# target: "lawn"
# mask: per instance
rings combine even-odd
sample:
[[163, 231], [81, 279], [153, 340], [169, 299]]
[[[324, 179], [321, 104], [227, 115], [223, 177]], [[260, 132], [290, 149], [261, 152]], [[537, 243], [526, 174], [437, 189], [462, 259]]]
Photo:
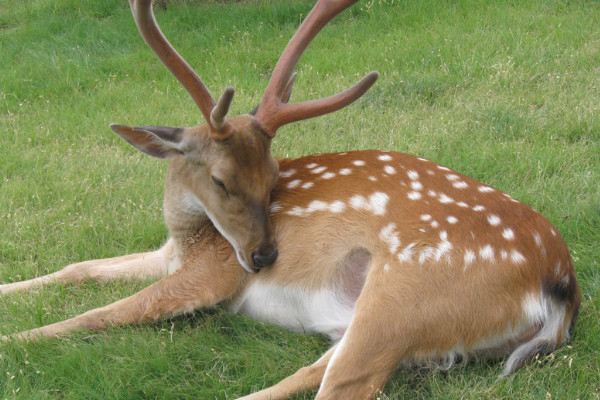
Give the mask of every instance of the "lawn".
[[[374, 87], [354, 105], [331, 115], [282, 127], [272, 144], [277, 157], [295, 157], [315, 153], [375, 148], [417, 154], [503, 190], [540, 211], [561, 231], [573, 254], [583, 298], [579, 321], [567, 346], [500, 381], [501, 363], [476, 362], [449, 371], [399, 370], [391, 377], [381, 399], [600, 399], [600, 56], [600, 2], [545, 0], [499, 1], [370, 0], [359, 3], [327, 26], [297, 64], [298, 79], [292, 101], [315, 99], [342, 90], [372, 69], [382, 74]], [[167, 238], [162, 216], [162, 187], [167, 164], [134, 150], [108, 128], [109, 124], [192, 126], [203, 121], [201, 114], [185, 92], [142, 42], [124, 0], [0, 0], [0, 282], [11, 282], [46, 274], [75, 261], [127, 254], [159, 247]], [[232, 399], [274, 383], [320, 357], [330, 344], [323, 337], [295, 334], [216, 309], [141, 326], [112, 328], [102, 333], [79, 332], [60, 340], [36, 343], [0, 342], [0, 398], [5, 399], [182, 399]], [[237, 88], [230, 115], [250, 111], [258, 103], [280, 52], [314, 2], [305, 0], [173, 1], [156, 13], [163, 30], [217, 97], [228, 84]], [[28, 293], [0, 297], [0, 335], [58, 321], [134, 293], [149, 282], [119, 282], [103, 285], [91, 283], [74, 286], [54, 285]], [[296, 397], [309, 400], [314, 392]]]

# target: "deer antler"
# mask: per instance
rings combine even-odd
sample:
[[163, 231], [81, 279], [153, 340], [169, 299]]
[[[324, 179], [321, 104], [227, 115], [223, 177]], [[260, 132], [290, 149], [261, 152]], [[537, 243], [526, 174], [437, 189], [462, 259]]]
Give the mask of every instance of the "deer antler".
[[273, 137], [279, 127], [292, 122], [318, 116], [335, 111], [351, 103], [360, 97], [374, 84], [378, 77], [378, 73], [374, 71], [370, 73], [349, 89], [336, 95], [322, 99], [290, 104], [282, 97], [288, 92], [287, 88], [292, 72], [300, 57], [310, 42], [325, 25], [339, 13], [359, 0], [319, 0], [303, 22], [284, 50], [275, 68], [259, 106], [256, 117], [263, 127], [266, 133]]
[[[129, 0], [135, 22], [143, 38], [157, 56], [188, 92], [201, 111], [210, 128], [212, 138], [228, 137], [229, 131], [225, 116], [233, 97], [233, 89], [228, 87], [221, 97], [218, 104], [214, 101], [209, 91], [197, 74], [178, 53], [168, 41], [158, 26], [152, 10], [152, 0]], [[215, 114], [212, 119], [210, 114]]]

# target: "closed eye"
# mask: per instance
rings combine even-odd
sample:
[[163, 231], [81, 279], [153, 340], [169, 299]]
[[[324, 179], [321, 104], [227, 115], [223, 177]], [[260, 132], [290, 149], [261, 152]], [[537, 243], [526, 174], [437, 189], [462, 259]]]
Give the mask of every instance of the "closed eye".
[[228, 192], [226, 187], [224, 183], [220, 180], [212, 176], [213, 183], [218, 187], [227, 193]]

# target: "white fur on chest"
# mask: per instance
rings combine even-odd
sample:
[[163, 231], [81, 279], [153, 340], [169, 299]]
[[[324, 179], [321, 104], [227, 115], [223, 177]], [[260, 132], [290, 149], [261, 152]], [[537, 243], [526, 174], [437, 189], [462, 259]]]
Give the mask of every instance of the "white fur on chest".
[[228, 307], [231, 312], [238, 312], [260, 321], [275, 323], [293, 331], [311, 333], [320, 333], [328, 336], [334, 340], [340, 339], [350, 323], [353, 312], [353, 305], [346, 301], [332, 290], [322, 289], [314, 291], [287, 286], [279, 286], [272, 283], [256, 280]]

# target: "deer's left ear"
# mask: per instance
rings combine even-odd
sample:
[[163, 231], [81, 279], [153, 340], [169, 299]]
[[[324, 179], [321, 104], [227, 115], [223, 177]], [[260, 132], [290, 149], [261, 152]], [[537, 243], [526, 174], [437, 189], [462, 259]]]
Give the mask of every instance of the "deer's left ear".
[[131, 127], [118, 124], [110, 124], [112, 130], [132, 145], [143, 152], [158, 158], [170, 158], [183, 155], [184, 151], [183, 134], [184, 130], [180, 128], [157, 126]]

